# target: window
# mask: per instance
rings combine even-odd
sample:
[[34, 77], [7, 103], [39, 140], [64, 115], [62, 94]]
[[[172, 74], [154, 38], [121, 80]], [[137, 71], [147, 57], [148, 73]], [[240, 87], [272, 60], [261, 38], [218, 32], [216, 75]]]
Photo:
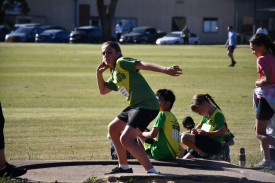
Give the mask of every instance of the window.
[[218, 31], [218, 19], [216, 18], [204, 18], [203, 23], [203, 32], [210, 32], [214, 33]]
[[172, 17], [172, 31], [181, 31], [184, 27], [186, 24], [186, 18], [184, 17]]

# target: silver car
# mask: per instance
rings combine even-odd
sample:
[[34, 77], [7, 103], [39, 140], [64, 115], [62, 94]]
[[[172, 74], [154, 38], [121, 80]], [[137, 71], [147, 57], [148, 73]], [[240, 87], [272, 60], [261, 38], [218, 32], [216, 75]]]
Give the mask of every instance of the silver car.
[[[158, 45], [169, 44], [183, 44], [183, 38], [182, 40], [181, 35], [182, 31], [176, 31], [172, 32], [163, 37], [156, 40], [156, 44]], [[198, 35], [194, 33], [190, 33], [189, 42], [189, 44], [200, 44], [199, 37]]]

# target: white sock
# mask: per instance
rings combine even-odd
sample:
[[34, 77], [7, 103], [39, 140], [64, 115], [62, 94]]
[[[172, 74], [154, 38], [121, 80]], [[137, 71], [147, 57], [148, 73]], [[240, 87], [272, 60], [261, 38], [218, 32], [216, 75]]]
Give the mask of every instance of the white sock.
[[129, 169], [129, 165], [128, 164], [124, 165], [123, 164], [119, 164], [119, 167], [125, 170], [128, 170]]
[[154, 173], [158, 174], [158, 173], [155, 169], [154, 167], [150, 169], [146, 172]]

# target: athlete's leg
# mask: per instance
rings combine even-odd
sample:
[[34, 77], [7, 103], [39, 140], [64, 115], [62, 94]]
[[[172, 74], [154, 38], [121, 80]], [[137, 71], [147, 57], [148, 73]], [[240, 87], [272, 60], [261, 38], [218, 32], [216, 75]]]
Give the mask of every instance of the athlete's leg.
[[124, 129], [127, 123], [117, 118], [116, 118], [111, 122], [109, 123], [108, 127], [108, 131], [114, 145], [118, 158], [119, 163], [124, 165], [128, 164], [127, 160], [127, 156], [126, 151], [122, 144], [121, 143], [120, 139], [121, 133]]
[[121, 142], [126, 149], [134, 156], [145, 169], [147, 171], [153, 168], [153, 167], [143, 148], [137, 144], [136, 139], [142, 132], [141, 131], [139, 128], [134, 128], [130, 126], [126, 125], [126, 126], [122, 134], [121, 135], [121, 139], [120, 137]]

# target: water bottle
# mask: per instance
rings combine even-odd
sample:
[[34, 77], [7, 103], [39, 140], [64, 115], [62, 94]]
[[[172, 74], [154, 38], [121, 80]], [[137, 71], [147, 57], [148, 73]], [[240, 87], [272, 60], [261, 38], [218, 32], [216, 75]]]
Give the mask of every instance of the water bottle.
[[243, 168], [244, 168], [246, 163], [245, 150], [244, 148], [240, 148], [239, 157], [239, 166]]

